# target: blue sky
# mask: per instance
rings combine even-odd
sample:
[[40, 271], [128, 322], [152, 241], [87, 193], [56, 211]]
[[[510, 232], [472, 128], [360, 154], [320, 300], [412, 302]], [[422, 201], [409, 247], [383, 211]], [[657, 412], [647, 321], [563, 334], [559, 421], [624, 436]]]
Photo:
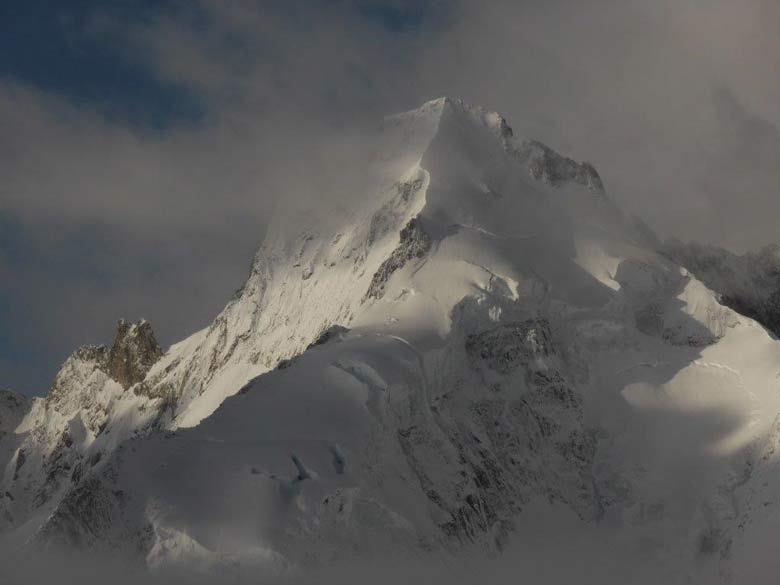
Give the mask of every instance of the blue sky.
[[[69, 0], [65, 2], [54, 0], [17, 0], [0, 4], [0, 76], [24, 81], [40, 89], [99, 110], [107, 116], [118, 118], [129, 123], [163, 128], [171, 124], [197, 121], [204, 108], [197, 93], [171, 82], [165, 82], [150, 69], [148, 63], [119, 42], [115, 37], [100, 33], [100, 22], [106, 18], [129, 28], [140, 25], [166, 13], [177, 11], [183, 4], [175, 0]], [[422, 2], [378, 2], [369, 0], [353, 3], [354, 13], [365, 21], [395, 33], [405, 33], [420, 28], [434, 3]], [[301, 5], [345, 4], [326, 0], [301, 2]], [[187, 11], [187, 19], [198, 19], [197, 7]]]
[[100, 16], [109, 16], [131, 24], [142, 22], [165, 8], [166, 0], [113, 0], [106, 2], [95, 0], [70, 0], [66, 2], [46, 0], [5, 1], [0, 7], [0, 75], [24, 81], [44, 90], [76, 102], [100, 109], [108, 116], [118, 116], [132, 123], [147, 124], [158, 126], [196, 118], [201, 110], [196, 96], [173, 84], [166, 84], [152, 74], [144, 63], [123, 51], [108, 38], [93, 31]]

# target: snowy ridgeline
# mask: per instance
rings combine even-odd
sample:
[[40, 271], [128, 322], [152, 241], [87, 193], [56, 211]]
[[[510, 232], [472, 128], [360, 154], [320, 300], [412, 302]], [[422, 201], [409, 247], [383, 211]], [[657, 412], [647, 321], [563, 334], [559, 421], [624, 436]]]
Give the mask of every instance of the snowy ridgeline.
[[210, 575], [283, 575], [361, 559], [445, 560], [461, 554], [536, 551], [544, 534], [569, 555], [585, 551], [584, 570], [605, 570], [594, 541], [620, 551], [619, 568], [649, 575], [648, 582], [758, 582], [775, 561], [770, 546], [780, 522], [777, 511], [780, 343], [754, 318], [773, 329], [771, 302], [777, 294], [777, 256], [764, 251], [747, 264], [690, 245], [660, 244], [648, 228], [613, 205], [594, 167], [561, 156], [539, 142], [518, 140], [501, 116], [447, 98], [385, 120], [367, 191], [332, 213], [280, 210], [243, 286], [210, 326], [162, 353], [147, 323], [119, 324], [113, 347], [82, 347], [63, 366], [48, 397], [29, 405], [13, 397], [0, 404], [0, 454], [4, 459], [0, 522], [6, 547], [57, 546], [120, 553], [160, 574], [181, 571]]

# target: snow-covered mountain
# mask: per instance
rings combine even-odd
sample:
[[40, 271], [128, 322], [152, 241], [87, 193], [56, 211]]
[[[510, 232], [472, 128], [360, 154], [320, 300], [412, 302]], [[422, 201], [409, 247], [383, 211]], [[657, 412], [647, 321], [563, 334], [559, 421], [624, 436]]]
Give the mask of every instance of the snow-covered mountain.
[[780, 342], [725, 297], [737, 281], [693, 248], [664, 248], [643, 224], [617, 209], [593, 166], [563, 157], [539, 142], [518, 140], [500, 115], [450, 99], [439, 99], [385, 120], [366, 188], [331, 210], [280, 209], [242, 287], [210, 327], [161, 352], [147, 323], [119, 324], [113, 346], [81, 348], [64, 364], [48, 397], [35, 400], [9, 443], [1, 489], [8, 497], [4, 540], [125, 552], [157, 571], [194, 569], [202, 573], [276, 574], [358, 558], [431, 558], [476, 549], [493, 553], [534, 541], [541, 528], [560, 526], [559, 539], [584, 533], [618, 547], [630, 570], [670, 582], [727, 582], [756, 561], [754, 541], [772, 533], [771, 505], [780, 409]]

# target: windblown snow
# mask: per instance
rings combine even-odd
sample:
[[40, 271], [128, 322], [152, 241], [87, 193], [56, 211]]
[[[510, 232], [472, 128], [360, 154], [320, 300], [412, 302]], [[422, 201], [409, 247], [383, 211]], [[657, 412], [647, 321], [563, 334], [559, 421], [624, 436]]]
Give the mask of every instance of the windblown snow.
[[355, 559], [444, 559], [475, 550], [491, 554], [528, 547], [542, 534], [552, 534], [563, 551], [586, 539], [611, 543], [636, 575], [648, 575], [647, 582], [712, 583], [772, 582], [764, 567], [777, 565], [772, 543], [780, 528], [778, 445], [780, 434], [780, 342], [732, 298], [756, 289], [749, 275], [735, 279], [693, 248], [662, 246], [647, 228], [614, 205], [594, 167], [565, 158], [539, 142], [518, 140], [502, 116], [447, 97], [385, 120], [366, 190], [329, 214], [281, 208], [256, 256], [246, 283], [209, 327], [161, 352], [147, 323], [119, 324], [113, 347], [82, 347], [64, 364], [49, 395], [28, 405], [15, 395], [0, 393], [0, 454], [3, 458], [0, 522], [4, 543], [120, 551], [158, 573], [194, 570], [204, 575], [279, 575], [311, 570]]

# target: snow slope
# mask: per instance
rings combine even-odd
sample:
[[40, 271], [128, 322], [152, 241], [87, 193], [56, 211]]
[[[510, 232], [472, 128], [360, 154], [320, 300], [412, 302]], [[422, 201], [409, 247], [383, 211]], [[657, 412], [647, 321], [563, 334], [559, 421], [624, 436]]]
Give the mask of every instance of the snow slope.
[[[771, 444], [780, 404], [780, 344], [759, 324], [720, 303], [720, 296], [663, 253], [649, 230], [614, 206], [593, 166], [564, 158], [540, 143], [518, 140], [500, 115], [444, 97], [385, 121], [367, 189], [331, 212], [281, 209], [255, 258], [248, 280], [210, 327], [173, 346], [161, 358], [149, 343], [133, 344], [145, 371], [100, 366], [100, 355], [75, 355], [60, 374], [71, 389], [36, 404], [18, 429], [39, 455], [23, 467], [51, 472], [58, 437], [67, 423], [79, 470], [36, 506], [24, 484], [4, 479], [28, 499], [7, 538], [125, 551], [159, 572], [194, 568], [203, 574], [279, 574], [356, 558], [443, 558], [468, 548], [494, 553], [533, 540], [540, 531], [578, 524], [580, 535], [611, 535], [631, 562], [664, 582], [739, 582], [740, 568], [754, 561], [752, 544], [775, 525], [751, 503], [776, 464]], [[66, 408], [45, 407], [59, 396], [69, 396]]]

